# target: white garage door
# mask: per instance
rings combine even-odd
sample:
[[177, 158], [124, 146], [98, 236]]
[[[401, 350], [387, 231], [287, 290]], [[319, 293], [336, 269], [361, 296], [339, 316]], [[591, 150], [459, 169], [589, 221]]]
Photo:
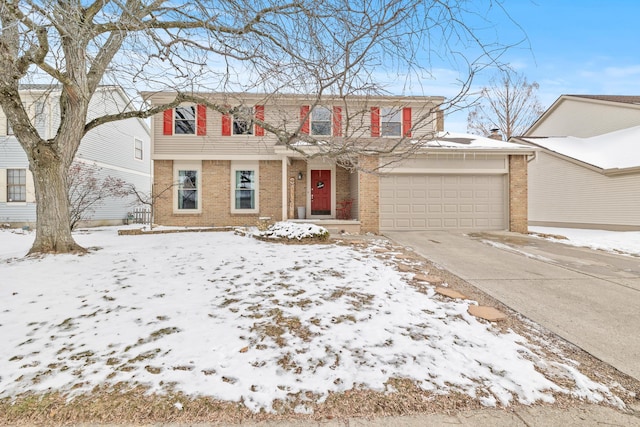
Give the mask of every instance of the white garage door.
[[495, 230], [506, 229], [506, 202], [505, 175], [415, 175], [400, 174], [381, 177], [380, 184], [380, 230], [470, 229], [481, 230]]

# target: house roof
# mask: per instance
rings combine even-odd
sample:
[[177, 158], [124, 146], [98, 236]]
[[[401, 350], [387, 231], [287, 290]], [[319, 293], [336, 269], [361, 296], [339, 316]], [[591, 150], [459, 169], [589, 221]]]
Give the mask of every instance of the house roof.
[[640, 96], [632, 95], [615, 95], [563, 94], [556, 99], [553, 103], [525, 132], [523, 136], [531, 135], [543, 122], [557, 110], [562, 103], [568, 100], [576, 100], [584, 102], [592, 102], [606, 104], [623, 104], [629, 108], [636, 108], [640, 109]]
[[463, 150], [486, 150], [531, 151], [531, 146], [503, 141], [471, 134], [448, 132], [438, 132], [434, 139], [426, 141], [418, 141], [424, 146], [430, 148], [443, 148]]
[[574, 97], [592, 99], [613, 102], [632, 104], [640, 104], [640, 96], [630, 95], [563, 95], [569, 97]]
[[571, 137], [546, 137], [530, 138], [524, 137], [516, 139], [577, 160], [601, 169], [623, 169], [640, 167], [640, 126], [633, 127], [612, 132], [587, 138]]

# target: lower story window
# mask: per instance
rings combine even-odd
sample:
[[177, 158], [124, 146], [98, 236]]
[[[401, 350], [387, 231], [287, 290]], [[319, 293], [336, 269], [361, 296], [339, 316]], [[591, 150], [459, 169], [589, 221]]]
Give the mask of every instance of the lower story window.
[[7, 202], [26, 202], [26, 169], [7, 169]]
[[198, 170], [178, 170], [178, 210], [198, 210]]
[[236, 170], [235, 175], [235, 209], [239, 210], [244, 209], [255, 209], [255, 171], [251, 170]]
[[242, 214], [259, 212], [259, 163], [256, 161], [232, 161], [231, 168], [231, 212]]

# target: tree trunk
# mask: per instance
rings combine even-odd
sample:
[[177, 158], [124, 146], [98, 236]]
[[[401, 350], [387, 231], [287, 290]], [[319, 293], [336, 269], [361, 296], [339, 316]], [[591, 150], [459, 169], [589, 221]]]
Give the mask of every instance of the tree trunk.
[[72, 236], [69, 218], [69, 209], [67, 179], [68, 166], [53, 151], [50, 147], [40, 147], [33, 151], [33, 157], [30, 162], [30, 169], [33, 173], [37, 204], [37, 216], [36, 239], [28, 254], [47, 253], [83, 253], [87, 251], [75, 242]]

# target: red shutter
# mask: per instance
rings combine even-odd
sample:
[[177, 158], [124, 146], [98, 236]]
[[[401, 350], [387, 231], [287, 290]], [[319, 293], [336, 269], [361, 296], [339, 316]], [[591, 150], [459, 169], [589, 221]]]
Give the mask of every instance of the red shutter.
[[206, 119], [207, 113], [206, 106], [204, 105], [197, 105], [197, 135], [201, 136], [206, 135]]
[[[265, 109], [264, 105], [256, 105], [255, 108], [255, 116], [256, 120], [263, 121], [264, 121], [265, 115]], [[265, 129], [262, 127], [256, 124], [255, 127], [255, 136], [264, 136], [265, 134]]]
[[222, 136], [231, 136], [232, 120], [232, 116], [229, 114], [223, 114], [222, 117]]
[[309, 134], [310, 127], [309, 126], [309, 116], [310, 106], [301, 106], [300, 109], [300, 119], [301, 121], [305, 120], [302, 124], [301, 131], [302, 133]]
[[371, 107], [371, 136], [374, 137], [379, 137], [380, 135], [380, 108], [378, 107]]
[[411, 137], [412, 135], [411, 131], [412, 121], [412, 111], [410, 107], [405, 107], [407, 108], [403, 108], [402, 115], [402, 120], [403, 136], [406, 137]]
[[169, 109], [164, 111], [163, 116], [163, 135], [172, 135], [173, 133], [173, 109]]
[[337, 137], [341, 137], [342, 135], [342, 108], [338, 106], [334, 106], [333, 109], [333, 135]]

